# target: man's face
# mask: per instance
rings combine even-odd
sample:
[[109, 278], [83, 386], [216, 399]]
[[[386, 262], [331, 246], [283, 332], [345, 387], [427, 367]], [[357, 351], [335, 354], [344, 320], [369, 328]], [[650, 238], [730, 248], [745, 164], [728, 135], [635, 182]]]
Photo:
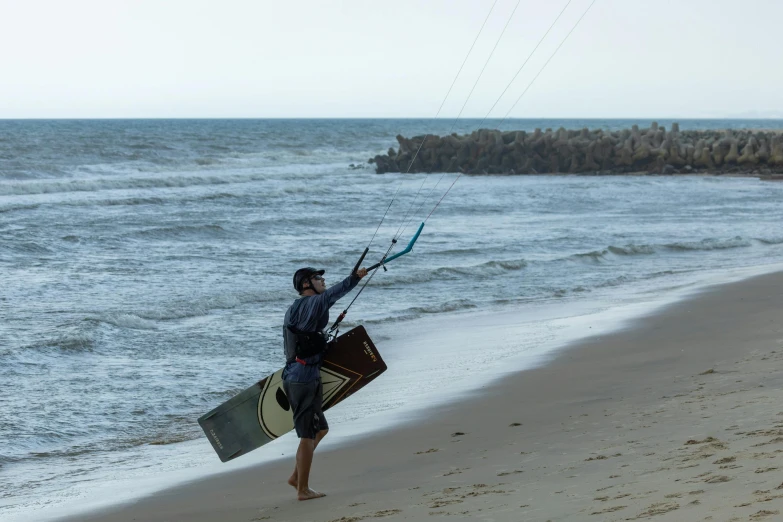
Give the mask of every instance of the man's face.
[[320, 275], [313, 275], [310, 279], [311, 286], [317, 293], [321, 293], [326, 289], [326, 285], [324, 277]]

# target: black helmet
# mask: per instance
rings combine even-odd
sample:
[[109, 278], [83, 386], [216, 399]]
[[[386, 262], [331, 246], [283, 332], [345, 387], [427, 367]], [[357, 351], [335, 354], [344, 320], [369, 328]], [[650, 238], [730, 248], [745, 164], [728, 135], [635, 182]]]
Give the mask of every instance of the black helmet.
[[293, 284], [296, 291], [300, 293], [303, 291], [302, 286], [304, 282], [314, 275], [322, 275], [326, 272], [323, 270], [319, 270], [312, 267], [304, 267], [296, 271], [293, 277]]

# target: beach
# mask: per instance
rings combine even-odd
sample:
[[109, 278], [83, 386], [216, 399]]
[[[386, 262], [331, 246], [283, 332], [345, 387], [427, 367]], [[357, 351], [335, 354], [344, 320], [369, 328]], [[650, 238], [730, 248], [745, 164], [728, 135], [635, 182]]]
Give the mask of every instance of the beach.
[[779, 471], [783, 449], [783, 327], [779, 321], [783, 307], [783, 273], [779, 272], [710, 288], [630, 323], [612, 334], [584, 338], [561, 351], [546, 365], [504, 377], [459, 402], [438, 406], [415, 422], [316, 455], [310, 485], [327, 493], [325, 498], [299, 503], [285, 480], [293, 463], [284, 461], [200, 480], [121, 506], [71, 519], [89, 521], [307, 521], [410, 520], [451, 519], [509, 521], [654, 520], [778, 520], [783, 506], [783, 485]]

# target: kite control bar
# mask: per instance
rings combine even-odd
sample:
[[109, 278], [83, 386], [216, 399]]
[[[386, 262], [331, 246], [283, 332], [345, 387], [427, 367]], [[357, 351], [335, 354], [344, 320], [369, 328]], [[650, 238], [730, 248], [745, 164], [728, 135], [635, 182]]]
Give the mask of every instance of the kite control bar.
[[[412, 251], [413, 246], [417, 240], [423, 229], [425, 223], [421, 223], [417, 231], [412, 238], [405, 249], [398, 253], [389, 257], [384, 256], [381, 261], [373, 265], [367, 269], [368, 272], [376, 269], [382, 266], [386, 271], [385, 264], [386, 263]], [[328, 331], [331, 339], [337, 338], [338, 329], [339, 325], [345, 317], [350, 307], [364, 288], [364, 286], [354, 298], [348, 306], [338, 317]], [[369, 251], [369, 247], [366, 247], [353, 269], [352, 274], [355, 274], [359, 269], [362, 262]], [[396, 243], [396, 239], [392, 239], [392, 244]]]
[[[411, 252], [413, 246], [417, 240], [423, 229], [425, 223], [421, 223], [417, 231], [412, 238], [405, 249], [400, 252], [389, 257], [385, 257], [381, 259], [381, 261], [375, 264], [368, 268], [368, 272], [373, 270], [407, 253]], [[396, 239], [392, 241], [396, 243]]]

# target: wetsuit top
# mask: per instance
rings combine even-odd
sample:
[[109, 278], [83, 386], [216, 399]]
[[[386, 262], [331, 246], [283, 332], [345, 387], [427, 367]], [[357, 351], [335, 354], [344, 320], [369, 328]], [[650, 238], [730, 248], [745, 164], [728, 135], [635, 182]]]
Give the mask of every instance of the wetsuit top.
[[283, 379], [294, 382], [310, 382], [320, 378], [320, 369], [323, 358], [323, 353], [304, 358], [305, 365], [295, 360], [296, 335], [289, 330], [289, 326], [300, 332], [311, 332], [322, 331], [329, 324], [329, 308], [358, 284], [361, 279], [353, 274], [320, 294], [302, 297], [296, 300], [287, 310], [284, 319], [283, 331], [285, 355], [287, 363], [283, 373]]

